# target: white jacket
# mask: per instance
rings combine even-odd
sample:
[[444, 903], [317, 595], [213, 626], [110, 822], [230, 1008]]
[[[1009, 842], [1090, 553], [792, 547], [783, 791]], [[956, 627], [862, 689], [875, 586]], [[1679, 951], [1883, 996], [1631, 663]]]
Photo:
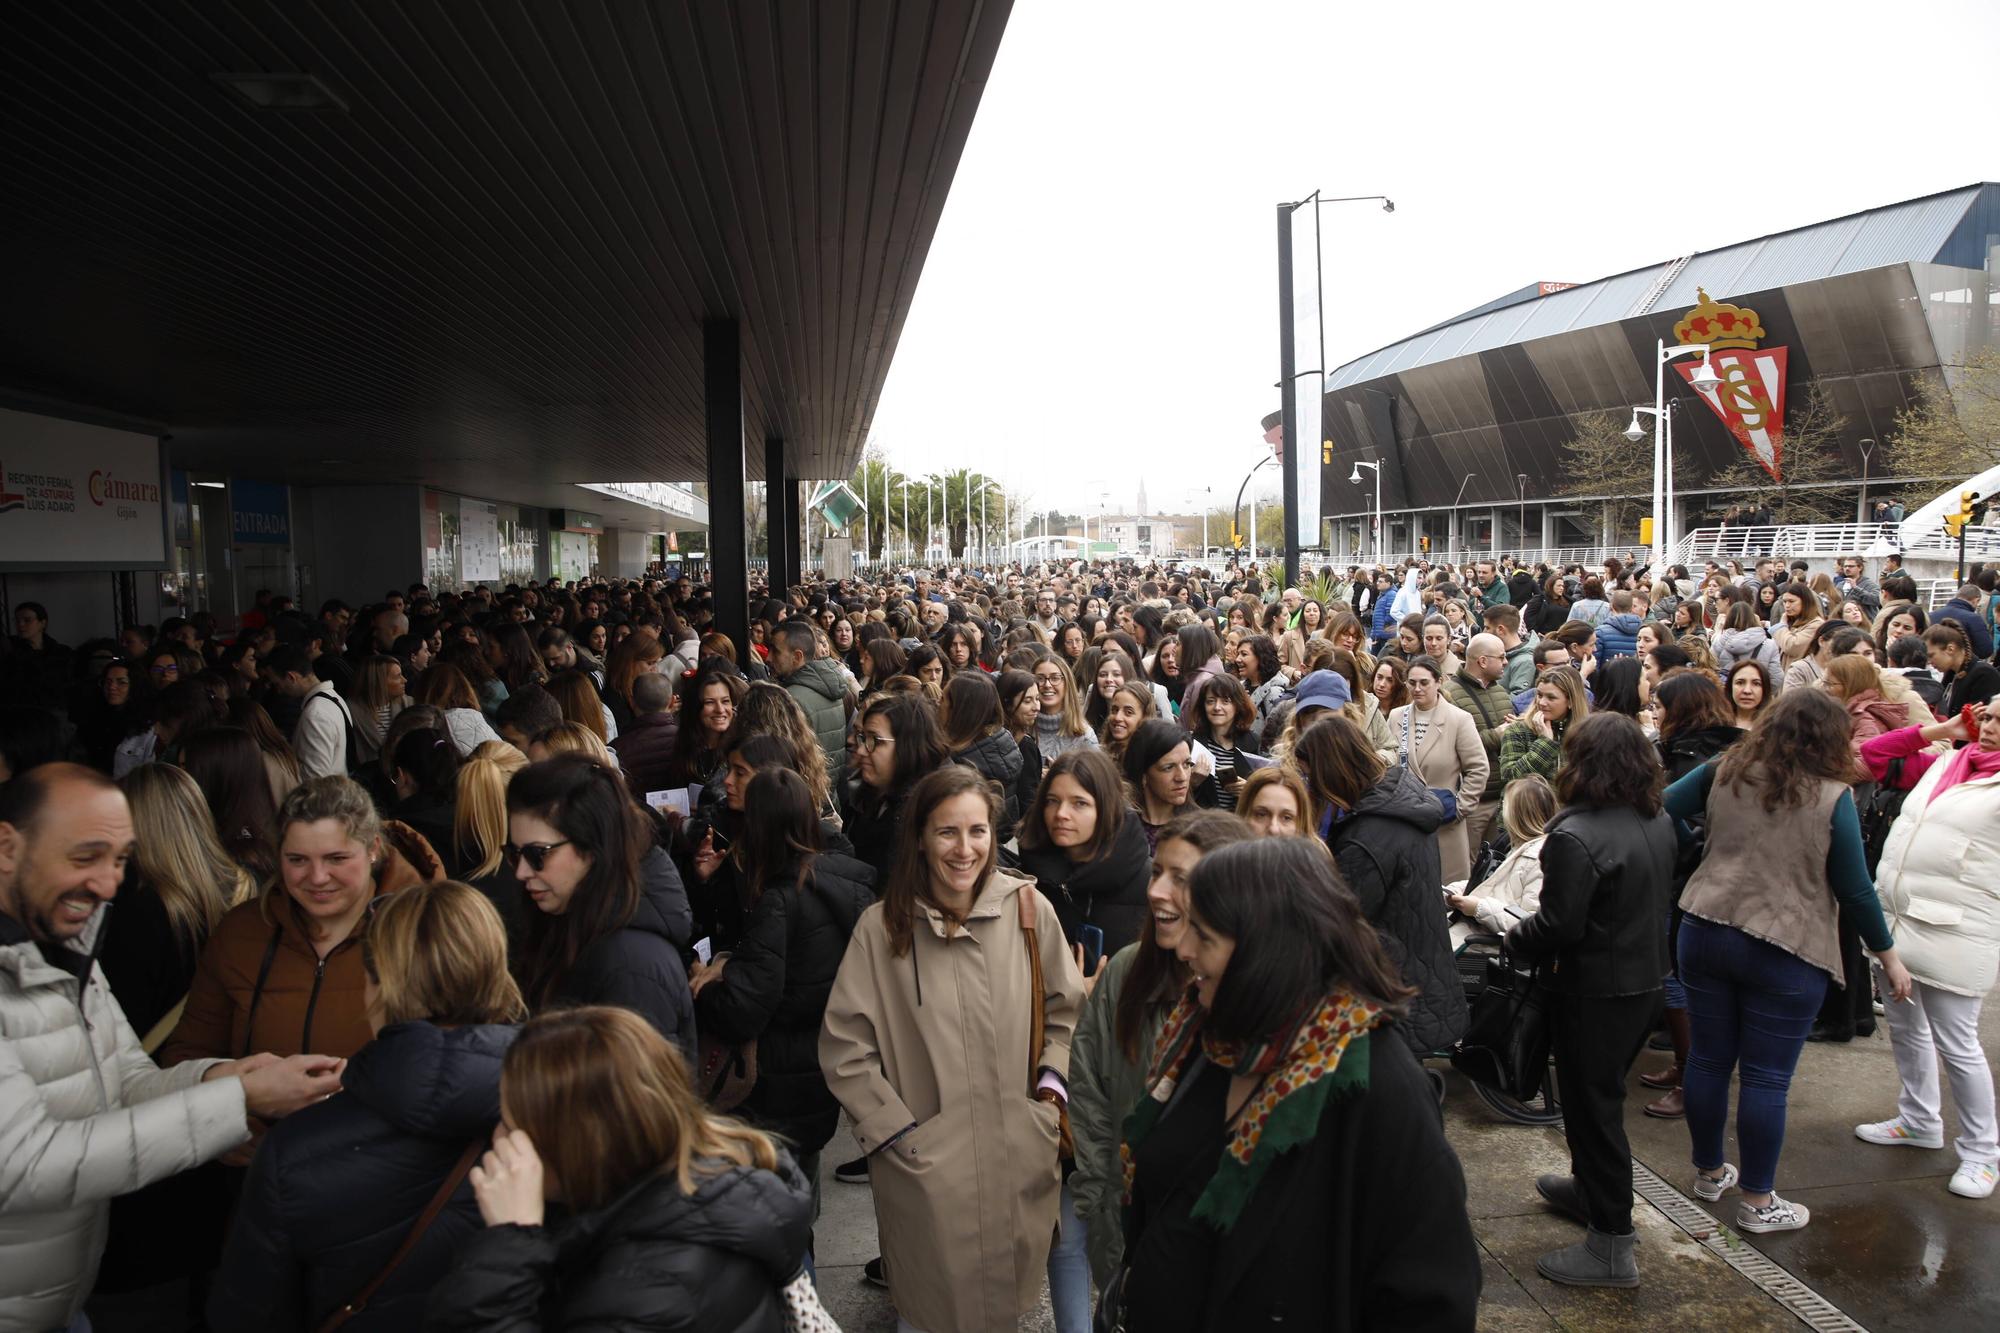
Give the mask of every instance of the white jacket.
[[[1521, 920], [1533, 915], [1538, 909], [1543, 880], [1540, 854], [1545, 838], [1539, 835], [1512, 847], [1494, 871], [1472, 891], [1478, 924], [1486, 931], [1503, 935]], [[1446, 886], [1449, 891], [1462, 895], [1467, 892], [1462, 882]]]
[[[0, 916], [0, 1331], [60, 1329], [73, 1321], [93, 1285], [105, 1241], [110, 1199], [214, 1158], [249, 1138], [242, 1081], [232, 1077], [201, 1084], [201, 1076], [218, 1061], [196, 1059], [162, 1072], [147, 1056], [93, 961], [88, 963], [85, 980], [49, 962], [13, 919]], [[83, 938], [70, 945], [82, 962], [105, 918], [102, 910]]]
[[1911, 792], [1887, 838], [1877, 872], [1878, 892], [1902, 961], [1914, 977], [1941, 990], [1981, 998], [1993, 990], [2000, 970], [2000, 775], [1964, 782], [1930, 800], [1951, 757], [1945, 755], [1932, 764]]

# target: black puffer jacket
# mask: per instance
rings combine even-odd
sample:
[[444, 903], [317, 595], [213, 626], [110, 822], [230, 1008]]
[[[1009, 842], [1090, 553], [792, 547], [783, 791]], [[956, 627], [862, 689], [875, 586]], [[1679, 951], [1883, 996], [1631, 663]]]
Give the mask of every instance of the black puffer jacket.
[[[253, 1160], [208, 1309], [208, 1324], [219, 1333], [313, 1330], [382, 1270], [470, 1142], [487, 1140], [498, 1118], [501, 1062], [517, 1031], [513, 1026], [442, 1027], [417, 1022], [389, 1026], [350, 1059], [340, 1095], [287, 1117], [273, 1127]], [[354, 1333], [417, 1328], [429, 1290], [449, 1270], [456, 1247], [481, 1226], [471, 1186], [462, 1181], [452, 1200], [365, 1308], [345, 1326]]]
[[884, 793], [860, 783], [848, 783], [842, 813], [842, 828], [853, 845], [855, 857], [875, 870], [877, 884], [885, 883], [892, 868], [902, 811], [910, 791], [909, 786]]
[[818, 1038], [832, 985], [859, 916], [875, 902], [872, 870], [862, 862], [839, 854], [817, 855], [803, 885], [795, 888], [787, 872], [752, 905], [721, 977], [704, 988], [697, 999], [697, 1017], [703, 1034], [730, 1042], [757, 1041], [757, 1081], [740, 1111], [745, 1117], [807, 1151], [825, 1146], [837, 1126], [839, 1107], [828, 1089], [818, 1058]]
[[972, 768], [1001, 788], [1003, 807], [997, 839], [1004, 842], [1012, 838], [1022, 812], [1018, 788], [1024, 765], [1024, 758], [1020, 746], [1005, 729], [995, 732], [966, 749], [952, 755], [953, 762]]
[[695, 1016], [687, 972], [676, 930], [684, 937], [690, 920], [685, 892], [680, 889], [678, 875], [668, 861], [667, 870], [674, 875], [672, 892], [650, 876], [644, 884], [634, 917], [624, 926], [587, 943], [554, 987], [551, 1005], [612, 1005], [632, 1009], [680, 1047], [691, 1060], [696, 1052]]
[[1648, 817], [1631, 808], [1569, 806], [1549, 824], [1540, 855], [1544, 887], [1537, 912], [1509, 931], [1507, 944], [1523, 957], [1554, 964], [1543, 971], [1543, 984], [1556, 993], [1579, 996], [1635, 995], [1660, 988], [1669, 967], [1666, 933], [1661, 929], [1671, 903], [1677, 843], [1671, 820], [1663, 811]]
[[1727, 750], [1748, 733], [1740, 728], [1729, 726], [1700, 728], [1681, 733], [1668, 740], [1657, 742], [1666, 776], [1669, 785]]
[[698, 1333], [783, 1333], [787, 1323], [779, 1290], [800, 1272], [811, 1228], [811, 1192], [791, 1158], [782, 1156], [776, 1172], [734, 1166], [697, 1179], [694, 1193], [683, 1194], [672, 1170], [647, 1179], [605, 1209], [539, 1227], [509, 1225], [485, 1228], [462, 1246], [455, 1269], [433, 1289], [425, 1328], [435, 1333], [583, 1329], [611, 1332], [670, 1329]]
[[1406, 982], [1419, 990], [1401, 1027], [1405, 1037], [1419, 1055], [1448, 1048], [1463, 1034], [1468, 1016], [1463, 986], [1457, 972], [1447, 926], [1436, 832], [1443, 823], [1443, 807], [1418, 778], [1397, 764], [1329, 832], [1328, 843], [1340, 871]]
[[1125, 946], [1137, 941], [1146, 913], [1146, 891], [1152, 865], [1145, 828], [1136, 812], [1125, 810], [1120, 830], [1111, 848], [1092, 861], [1078, 865], [1053, 845], [1023, 850], [1018, 861], [1021, 872], [1035, 876], [1041, 891], [1056, 908], [1069, 943], [1079, 943], [1081, 925], [1095, 924], [1104, 933], [1104, 958], [1109, 958]]

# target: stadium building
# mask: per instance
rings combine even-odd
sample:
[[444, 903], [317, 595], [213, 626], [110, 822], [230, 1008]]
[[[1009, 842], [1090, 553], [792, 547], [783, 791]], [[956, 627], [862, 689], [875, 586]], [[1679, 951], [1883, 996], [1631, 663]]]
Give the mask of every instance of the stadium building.
[[[1774, 478], [1784, 476], [1787, 410], [1808, 401], [1813, 385], [1841, 421], [1815, 447], [1839, 453], [1840, 467], [1819, 467], [1814, 485], [1841, 491], [1843, 506], [1860, 505], [1865, 441], [1886, 441], [1925, 380], [1947, 384], [1968, 355], [2000, 345], [2000, 184], [1981, 183], [1638, 268], [1585, 284], [1532, 284], [1336, 368], [1326, 380], [1320, 505], [1336, 560], [1367, 552], [1504, 552], [1638, 545], [1637, 517], [1626, 528], [1588, 488], [1582, 494], [1566, 443], [1654, 401], [1656, 345], [1706, 343], [1721, 384], [1703, 393], [1687, 382], [1700, 357], [1673, 359], [1666, 374], [1679, 482], [1675, 531], [1714, 522], [1745, 495], [1740, 479], [1718, 486], [1716, 476], [1748, 457]], [[1640, 512], [1650, 483], [1651, 435], [1629, 446], [1638, 455]], [[1376, 471], [1379, 463], [1383, 543], [1368, 541]], [[1885, 483], [1879, 455], [1871, 484]]]

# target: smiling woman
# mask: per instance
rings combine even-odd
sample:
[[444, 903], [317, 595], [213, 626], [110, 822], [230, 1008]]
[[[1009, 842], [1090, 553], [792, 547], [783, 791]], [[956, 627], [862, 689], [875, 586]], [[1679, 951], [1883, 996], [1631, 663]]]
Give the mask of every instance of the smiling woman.
[[442, 879], [442, 864], [424, 837], [401, 823], [381, 821], [367, 792], [347, 777], [329, 776], [302, 783], [286, 800], [279, 814], [279, 877], [258, 899], [233, 908], [219, 923], [198, 964], [182, 1019], [159, 1052], [163, 1065], [201, 1057], [235, 1058], [250, 1053], [351, 1055], [370, 1039], [358, 929], [376, 897], [414, 884]]
[[[886, 1275], [898, 1314], [911, 1325], [934, 1330], [1008, 1327], [1036, 1303], [1057, 1214], [1060, 1178], [1058, 1152], [1070, 1043], [1084, 989], [1052, 908], [1029, 880], [997, 867], [994, 833], [998, 802], [989, 783], [970, 768], [951, 764], [917, 781], [908, 803], [883, 901], [864, 912], [838, 970], [819, 1043], [820, 1066], [834, 1095], [854, 1121], [854, 1135], [867, 1156]], [[965, 1042], [960, 1018], [977, 1013], [991, 1038]]]

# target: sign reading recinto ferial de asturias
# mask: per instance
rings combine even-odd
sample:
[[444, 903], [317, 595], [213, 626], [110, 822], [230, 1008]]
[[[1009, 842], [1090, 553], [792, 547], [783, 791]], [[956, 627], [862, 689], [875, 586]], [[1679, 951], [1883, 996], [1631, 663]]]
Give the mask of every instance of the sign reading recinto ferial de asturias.
[[83, 569], [163, 567], [167, 553], [161, 478], [161, 445], [156, 437], [28, 413], [0, 410], [0, 570], [67, 568]]

